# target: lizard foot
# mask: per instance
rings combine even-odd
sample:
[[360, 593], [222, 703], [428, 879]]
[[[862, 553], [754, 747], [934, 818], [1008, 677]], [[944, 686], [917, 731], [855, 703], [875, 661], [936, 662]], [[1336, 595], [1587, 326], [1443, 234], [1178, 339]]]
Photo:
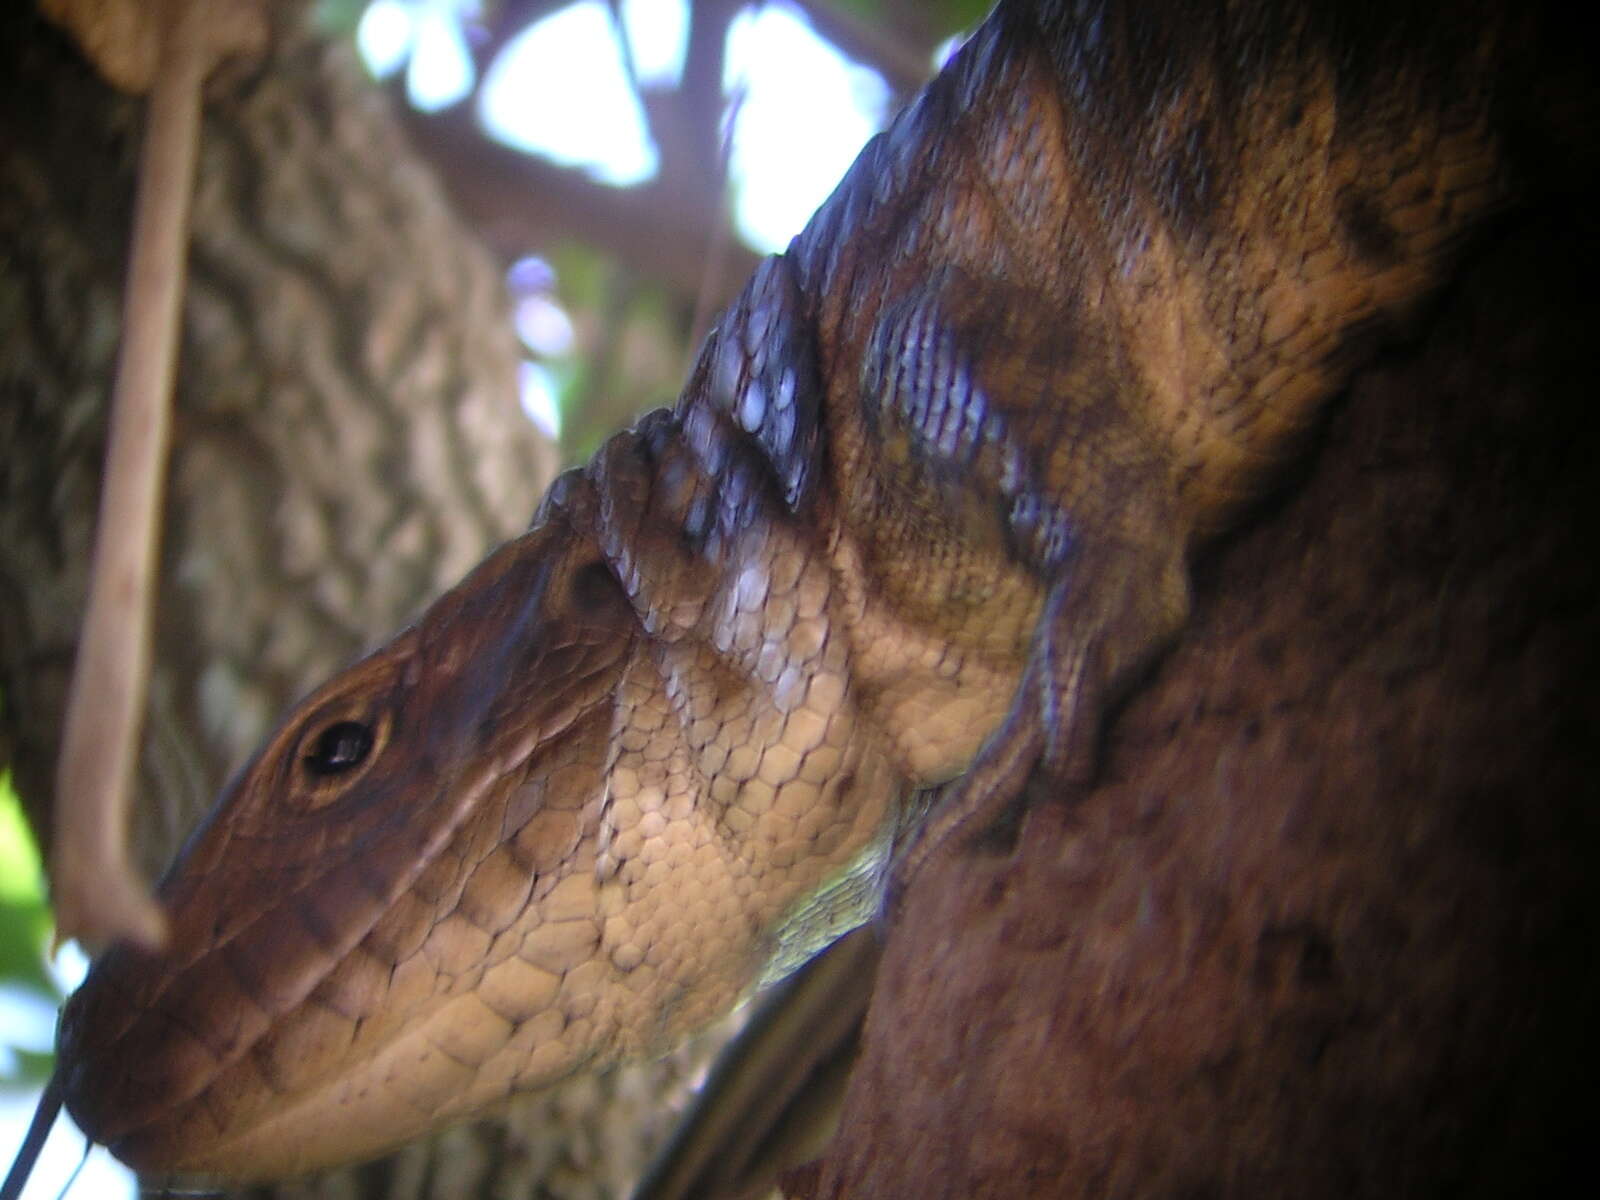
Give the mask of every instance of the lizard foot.
[[966, 771], [954, 779], [920, 793], [912, 800], [898, 840], [885, 900], [886, 911], [893, 914], [910, 883], [934, 851], [954, 837], [974, 850], [1009, 847], [1025, 807], [1030, 784], [1044, 786], [1047, 794], [1064, 798], [1087, 787], [1093, 779], [1103, 677], [1094, 639], [1072, 638], [1066, 616], [1068, 590], [1064, 581], [1052, 588], [1024, 675], [1005, 721], [989, 738]]
[[[1176, 541], [1168, 554], [1147, 556], [1135, 569], [1105, 570], [1103, 564], [1078, 563], [1080, 570], [1065, 572], [1052, 583], [1035, 629], [1033, 645], [1006, 719], [984, 744], [963, 775], [914, 796], [898, 836], [883, 908], [891, 917], [914, 877], [937, 849], [954, 837], [973, 850], [1009, 848], [1031, 795], [1064, 801], [1083, 793], [1095, 781], [1102, 725], [1111, 699], [1169, 644], [1187, 615], [1189, 593]], [[1084, 583], [1117, 578], [1124, 586], [1110, 592], [1114, 603], [1106, 605], [1107, 591]]]

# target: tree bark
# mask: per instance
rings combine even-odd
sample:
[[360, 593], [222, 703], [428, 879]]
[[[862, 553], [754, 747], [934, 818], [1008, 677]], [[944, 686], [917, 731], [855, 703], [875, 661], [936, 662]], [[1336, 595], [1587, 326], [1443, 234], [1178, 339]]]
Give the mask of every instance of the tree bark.
[[838, 1136], [827, 1159], [789, 1179], [793, 1197], [1442, 1197], [1558, 1194], [1589, 1171], [1599, 973], [1595, 961], [1600, 614], [1591, 363], [1600, 239], [1584, 207], [1536, 214], [1487, 253], [1445, 301], [1428, 337], [1369, 368], [1333, 416], [1311, 465], [1200, 566], [1194, 620], [1177, 649], [1110, 727], [1099, 784], [1084, 796], [1036, 796], [1009, 851], [947, 845], [921, 870], [897, 911]]
[[[138, 783], [137, 858], [153, 877], [218, 788], [292, 700], [396, 628], [528, 519], [556, 460], [519, 411], [514, 382], [518, 359], [501, 269], [461, 225], [348, 49], [308, 36], [297, 13], [284, 14], [271, 57], [213, 81], [208, 96], [198, 176], [146, 740]], [[112, 93], [27, 5], [0, 11], [0, 721], [0, 755], [46, 841], [53, 767], [83, 597], [101, 465], [142, 105]], [[569, 1197], [618, 1195], [662, 1132], [694, 1054], [582, 1081], [520, 1103], [509, 1120], [461, 1129], [375, 1165], [252, 1195], [388, 1198], [482, 1194]]]

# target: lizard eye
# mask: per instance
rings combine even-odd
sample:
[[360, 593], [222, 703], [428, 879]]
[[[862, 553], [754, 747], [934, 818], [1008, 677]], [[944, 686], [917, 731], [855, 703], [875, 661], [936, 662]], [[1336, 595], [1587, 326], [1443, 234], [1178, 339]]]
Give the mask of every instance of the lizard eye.
[[304, 721], [291, 751], [282, 762], [291, 775], [285, 795], [296, 807], [305, 812], [316, 811], [351, 794], [349, 789], [367, 775], [388, 742], [395, 718], [387, 706], [368, 697], [346, 695], [343, 703], [324, 704], [317, 714]]
[[361, 765], [371, 753], [375, 740], [374, 732], [369, 725], [352, 720], [339, 720], [325, 727], [311, 742], [303, 759], [309, 773], [318, 778], [325, 778], [345, 773]]

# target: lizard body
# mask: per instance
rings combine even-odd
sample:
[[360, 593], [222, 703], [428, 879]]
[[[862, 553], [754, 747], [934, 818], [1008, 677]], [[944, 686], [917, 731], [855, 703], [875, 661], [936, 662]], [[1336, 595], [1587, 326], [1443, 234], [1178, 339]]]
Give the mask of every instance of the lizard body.
[[677, 407], [648, 416], [554, 486], [525, 536], [501, 548], [395, 640], [306, 699], [228, 789], [161, 885], [173, 932], [161, 954], [114, 948], [66, 1009], [59, 1046], [65, 1100], [85, 1131], [136, 1167], [265, 1177], [361, 1157], [582, 1068], [664, 1044], [726, 1008], [747, 986], [797, 905], [886, 838], [913, 792], [940, 789], [924, 839], [984, 825], [1038, 763], [1065, 786], [1086, 776], [1105, 704], [1183, 625], [1190, 551], [1262, 491], [1348, 370], [1352, 345], [1423, 298], [1461, 236], [1507, 201], [1503, 59], [1519, 41], [1495, 16], [1370, 15], [1335, 4], [1004, 3], [928, 90], [870, 146], [786, 255], [767, 260], [707, 342]]

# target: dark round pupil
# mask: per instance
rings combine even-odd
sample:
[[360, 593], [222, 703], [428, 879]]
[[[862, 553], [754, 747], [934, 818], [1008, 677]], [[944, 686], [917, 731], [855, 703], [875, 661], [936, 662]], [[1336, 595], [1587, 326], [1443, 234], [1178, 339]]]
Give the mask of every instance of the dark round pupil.
[[359, 765], [369, 754], [374, 741], [371, 729], [365, 724], [348, 720], [334, 723], [323, 730], [318, 736], [304, 760], [307, 766], [314, 774], [326, 776], [345, 772]]

